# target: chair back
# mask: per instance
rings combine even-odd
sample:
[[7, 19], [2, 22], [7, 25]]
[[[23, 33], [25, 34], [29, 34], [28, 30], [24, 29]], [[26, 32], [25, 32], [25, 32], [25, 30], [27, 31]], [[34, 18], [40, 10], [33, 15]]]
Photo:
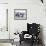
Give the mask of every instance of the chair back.
[[28, 32], [30, 35], [34, 34], [35, 35], [39, 34], [40, 30], [40, 24], [33, 23], [31, 24], [27, 23], [27, 28]]

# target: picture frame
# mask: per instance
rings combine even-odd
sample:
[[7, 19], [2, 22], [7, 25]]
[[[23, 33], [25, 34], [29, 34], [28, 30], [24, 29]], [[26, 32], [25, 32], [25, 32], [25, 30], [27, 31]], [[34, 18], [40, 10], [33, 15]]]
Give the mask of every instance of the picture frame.
[[14, 9], [14, 20], [27, 20], [27, 9]]

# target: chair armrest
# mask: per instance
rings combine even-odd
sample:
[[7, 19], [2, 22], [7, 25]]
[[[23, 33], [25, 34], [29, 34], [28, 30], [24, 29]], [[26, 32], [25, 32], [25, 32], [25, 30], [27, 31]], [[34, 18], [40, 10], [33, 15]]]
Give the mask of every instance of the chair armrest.
[[28, 33], [27, 31], [22, 31], [23, 36], [24, 35]]
[[22, 31], [20, 35], [19, 33], [20, 41], [23, 41], [24, 39], [24, 35], [27, 34], [27, 31]]

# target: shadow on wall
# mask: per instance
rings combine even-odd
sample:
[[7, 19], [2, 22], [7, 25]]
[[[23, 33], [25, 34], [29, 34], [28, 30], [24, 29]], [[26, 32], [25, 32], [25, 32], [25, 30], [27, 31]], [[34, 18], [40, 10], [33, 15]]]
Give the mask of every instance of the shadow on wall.
[[44, 43], [43, 31], [43, 27], [44, 26], [40, 25], [40, 38], [42, 41], [42, 45], [45, 46]]

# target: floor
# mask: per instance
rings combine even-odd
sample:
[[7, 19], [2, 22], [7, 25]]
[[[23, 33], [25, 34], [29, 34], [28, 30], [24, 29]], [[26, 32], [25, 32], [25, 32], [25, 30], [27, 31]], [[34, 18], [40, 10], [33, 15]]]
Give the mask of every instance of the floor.
[[0, 46], [12, 46], [11, 43], [0, 43]]
[[[13, 45], [10, 43], [0, 43], [0, 46], [15, 46], [17, 45]], [[32, 46], [29, 44], [24, 42], [23, 41], [21, 45], [19, 44], [16, 46]], [[43, 46], [41, 45], [32, 45], [35, 46]]]
[[[32, 46], [29, 44], [24, 42], [23, 41], [21, 45], [18, 46]], [[40, 44], [38, 44], [34, 45], [36, 44], [32, 45], [35, 46], [44, 46]]]

